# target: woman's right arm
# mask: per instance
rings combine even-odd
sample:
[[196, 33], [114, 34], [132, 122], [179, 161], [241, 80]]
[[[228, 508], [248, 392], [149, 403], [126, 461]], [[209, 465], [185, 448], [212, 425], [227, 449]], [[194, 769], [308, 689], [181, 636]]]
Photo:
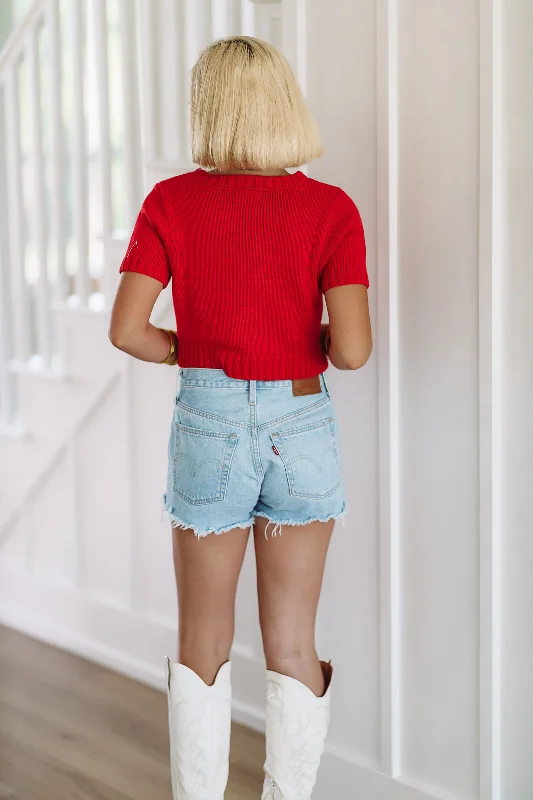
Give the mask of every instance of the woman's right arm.
[[[120, 279], [111, 314], [108, 337], [114, 346], [140, 360], [158, 363], [169, 357], [168, 363], [176, 363], [171, 350], [170, 334], [150, 323], [150, 317], [155, 303], [161, 291], [167, 286], [171, 279], [170, 263], [165, 244], [165, 240], [168, 235], [168, 225], [159, 184], [155, 184], [144, 200], [136, 220], [126, 252], [120, 267]], [[172, 334], [173, 345], [177, 344], [175, 334]]]
[[149, 321], [155, 302], [163, 287], [162, 283], [158, 280], [143, 274], [125, 271], [121, 276], [112, 308], [108, 335], [112, 344], [119, 349], [140, 360], [150, 362], [161, 363], [169, 356], [170, 344], [169, 336], [165, 330], [154, 326]]
[[328, 350], [328, 358], [336, 368], [346, 370], [355, 370], [363, 366], [368, 360], [372, 351], [372, 335], [369, 310], [367, 286], [362, 284], [353, 284], [333, 287], [329, 289], [324, 293], [329, 319], [329, 330], [330, 340]]

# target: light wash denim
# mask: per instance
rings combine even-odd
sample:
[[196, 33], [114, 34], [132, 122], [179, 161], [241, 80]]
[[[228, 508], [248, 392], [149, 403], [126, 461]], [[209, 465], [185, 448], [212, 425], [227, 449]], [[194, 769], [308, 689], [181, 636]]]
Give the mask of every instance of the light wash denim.
[[324, 373], [320, 375], [321, 393], [294, 397], [290, 380], [263, 381], [232, 379], [222, 369], [179, 368], [174, 410], [168, 448], [168, 466], [167, 489], [163, 497], [164, 509], [175, 527], [192, 528], [198, 538], [212, 532], [219, 534], [235, 528], [250, 528], [256, 516], [265, 517], [274, 523], [273, 534], [281, 533], [281, 525], [299, 525], [343, 517], [347, 510], [343, 483], [337, 418]]

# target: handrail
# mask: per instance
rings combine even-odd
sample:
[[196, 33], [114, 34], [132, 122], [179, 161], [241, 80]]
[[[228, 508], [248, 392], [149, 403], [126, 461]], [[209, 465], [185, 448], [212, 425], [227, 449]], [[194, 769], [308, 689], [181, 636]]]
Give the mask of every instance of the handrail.
[[24, 17], [9, 35], [0, 52], [0, 81], [3, 72], [8, 64], [20, 54], [23, 50], [26, 37], [29, 31], [33, 29], [40, 15], [44, 13], [47, 5], [47, 0], [34, 0]]

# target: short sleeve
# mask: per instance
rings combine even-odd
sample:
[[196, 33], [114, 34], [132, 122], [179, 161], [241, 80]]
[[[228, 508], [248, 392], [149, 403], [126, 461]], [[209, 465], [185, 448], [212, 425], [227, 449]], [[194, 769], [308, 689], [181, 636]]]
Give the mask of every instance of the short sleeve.
[[322, 293], [336, 286], [355, 284], [362, 284], [369, 288], [369, 281], [366, 263], [366, 246], [363, 225], [359, 212], [354, 202], [347, 193], [341, 190], [341, 194], [335, 204], [329, 226], [322, 254], [320, 272], [320, 286]]
[[138, 214], [128, 246], [120, 267], [119, 273], [127, 271], [140, 273], [160, 281], [165, 288], [170, 281], [171, 273], [168, 255], [165, 245], [167, 222], [159, 186], [156, 184], [146, 197]]

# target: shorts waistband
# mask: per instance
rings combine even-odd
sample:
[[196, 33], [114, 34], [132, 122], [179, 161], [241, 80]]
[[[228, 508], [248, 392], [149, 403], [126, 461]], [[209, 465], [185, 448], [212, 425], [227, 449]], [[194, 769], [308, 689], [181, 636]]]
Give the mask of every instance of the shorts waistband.
[[[178, 367], [178, 379], [181, 387], [191, 386], [192, 387], [215, 388], [247, 388], [254, 392], [259, 389], [292, 388], [292, 379], [274, 380], [268, 380], [240, 379], [231, 377], [226, 374], [224, 370], [213, 368], [202, 368]], [[319, 375], [322, 388], [329, 393], [329, 389], [324, 372]]]

